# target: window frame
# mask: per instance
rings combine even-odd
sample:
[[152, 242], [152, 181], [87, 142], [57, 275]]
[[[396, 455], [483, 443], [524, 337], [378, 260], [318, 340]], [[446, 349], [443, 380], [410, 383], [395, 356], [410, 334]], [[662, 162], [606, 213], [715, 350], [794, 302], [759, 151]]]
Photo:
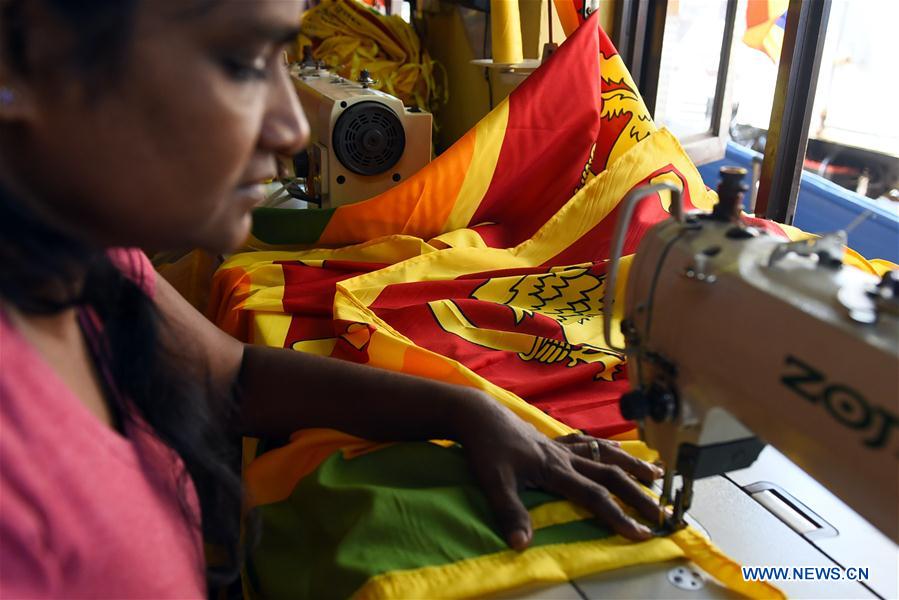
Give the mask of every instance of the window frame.
[[[766, 148], [759, 177], [756, 212], [760, 216], [790, 225], [794, 217], [814, 102], [816, 87], [832, 0], [790, 0], [788, 10], [773, 106], [769, 122]], [[630, 71], [651, 114], [655, 115], [661, 57], [668, 0], [617, 0], [612, 38]], [[731, 113], [723, 108], [730, 106], [730, 62], [739, 0], [728, 0], [716, 92], [709, 131], [682, 139], [681, 143], [695, 164], [702, 164], [723, 158], [729, 136]]]
[[[668, 0], [620, 0], [616, 3], [615, 28], [613, 34], [620, 53], [631, 73], [651, 114], [655, 118], [666, 15], [667, 15]], [[734, 41], [734, 34], [739, 0], [727, 0], [725, 12], [725, 23], [720, 50], [718, 74], [709, 127], [706, 131], [688, 136], [679, 140], [695, 164], [703, 164], [723, 158], [729, 136], [731, 111], [724, 108], [730, 106], [731, 90], [731, 74], [730, 63]]]

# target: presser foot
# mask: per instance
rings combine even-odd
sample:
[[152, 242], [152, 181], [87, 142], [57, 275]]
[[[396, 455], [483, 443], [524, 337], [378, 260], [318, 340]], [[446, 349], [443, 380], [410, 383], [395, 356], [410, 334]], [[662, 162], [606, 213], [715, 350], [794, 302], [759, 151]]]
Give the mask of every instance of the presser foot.
[[693, 476], [682, 475], [682, 486], [673, 494], [673, 487], [674, 471], [666, 471], [661, 494], [659, 498], [660, 513], [659, 522], [654, 531], [657, 535], [667, 535], [687, 526], [684, 516], [691, 504], [693, 495]]

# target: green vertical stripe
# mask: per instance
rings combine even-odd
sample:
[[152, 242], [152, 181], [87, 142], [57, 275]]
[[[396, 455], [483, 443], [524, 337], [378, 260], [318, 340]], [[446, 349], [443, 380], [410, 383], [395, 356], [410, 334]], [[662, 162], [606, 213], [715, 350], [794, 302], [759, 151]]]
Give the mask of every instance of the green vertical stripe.
[[[396, 570], [441, 565], [506, 550], [482, 492], [473, 482], [461, 450], [422, 443], [399, 444], [347, 461], [337, 453], [300, 482], [289, 499], [259, 508], [264, 526], [261, 544], [253, 551], [248, 571], [256, 591], [265, 598], [347, 598], [372, 576]], [[534, 546], [606, 538], [610, 533], [594, 521], [580, 521], [537, 530]], [[528, 509], [559, 498], [541, 492], [527, 490], [520, 495]]]
[[258, 208], [253, 211], [253, 222], [252, 233], [254, 237], [268, 244], [312, 244], [318, 241], [336, 209], [296, 209]]

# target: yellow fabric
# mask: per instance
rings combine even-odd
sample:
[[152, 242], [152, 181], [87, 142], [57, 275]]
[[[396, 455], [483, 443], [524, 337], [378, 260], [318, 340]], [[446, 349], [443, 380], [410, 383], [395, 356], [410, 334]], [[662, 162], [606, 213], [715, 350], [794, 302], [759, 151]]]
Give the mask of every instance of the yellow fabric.
[[501, 133], [506, 130], [509, 114], [509, 103], [507, 98], [478, 123], [475, 129], [475, 144], [471, 161], [443, 231], [451, 232], [465, 226], [470, 220], [487, 190], [493, 176], [502, 145], [503, 137]]
[[424, 110], [434, 111], [438, 104], [446, 102], [446, 77], [441, 68], [425, 51], [411, 25], [398, 16], [384, 16], [353, 0], [323, 0], [320, 4], [305, 13], [302, 22], [303, 38], [298, 43], [308, 40], [312, 45], [314, 58], [322, 61], [342, 76], [356, 80], [363, 69], [367, 69], [377, 82], [372, 87], [398, 97], [408, 106], [416, 106]]
[[899, 269], [899, 264], [894, 263], [883, 259], [873, 259], [869, 261], [865, 261], [868, 266], [873, 270], [874, 274], [882, 277], [886, 272]]
[[535, 530], [580, 520], [588, 519], [593, 517], [589, 510], [566, 501], [559, 501], [557, 502], [550, 502], [539, 506], [529, 511], [532, 527]]
[[760, 581], [745, 581], [739, 565], [727, 556], [710, 541], [691, 528], [685, 528], [671, 535], [669, 539], [675, 543], [683, 552], [685, 556], [728, 588], [750, 598], [778, 599], [787, 597], [778, 588], [766, 582]]
[[684, 556], [683, 551], [674, 541], [666, 538], [657, 538], [641, 543], [634, 543], [617, 536], [601, 540], [544, 546], [519, 552], [511, 550], [462, 561], [442, 566], [391, 572], [371, 578], [353, 597], [362, 600], [397, 598], [458, 598], [482, 596], [526, 584], [532, 585], [561, 583], [589, 574], [628, 566], [665, 561]]
[[[891, 270], [899, 269], [899, 265], [890, 261], [882, 259], [873, 259], [869, 260], [853, 249], [848, 247], [844, 247], [845, 253], [843, 257], [843, 264], [854, 267], [867, 273], [880, 276]], [[795, 227], [781, 224], [779, 224], [791, 241], [800, 241], [819, 237], [818, 235], [805, 232]]]
[[786, 598], [782, 592], [766, 582], [743, 581], [739, 565], [728, 558], [708, 540], [688, 527], [668, 537], [634, 543], [618, 536], [603, 540], [544, 546], [519, 552], [511, 550], [441, 566], [386, 573], [372, 578], [353, 596], [360, 600], [371, 600], [404, 597], [435, 598], [484, 596], [525, 584], [532, 585], [562, 583], [594, 573], [629, 566], [659, 562], [680, 558], [690, 559], [727, 587], [749, 598], [772, 599]]

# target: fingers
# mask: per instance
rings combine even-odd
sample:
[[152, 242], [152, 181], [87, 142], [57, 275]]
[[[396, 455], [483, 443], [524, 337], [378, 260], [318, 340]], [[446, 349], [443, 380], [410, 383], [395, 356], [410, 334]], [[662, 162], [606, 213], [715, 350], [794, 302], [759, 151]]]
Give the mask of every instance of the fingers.
[[573, 433], [555, 438], [555, 441], [568, 445], [581, 444], [585, 444], [593, 440], [599, 441], [602, 444], [620, 447], [620, 443], [613, 440], [598, 438], [579, 433]]
[[645, 519], [651, 523], [660, 523], [661, 509], [655, 499], [648, 495], [642, 487], [637, 483], [619, 466], [599, 464], [577, 458], [573, 463], [575, 467], [581, 474], [602, 485], [628, 505], [634, 508]]
[[560, 475], [550, 486], [554, 491], [563, 495], [572, 501], [588, 509], [602, 522], [615, 532], [631, 540], [639, 541], [651, 538], [653, 534], [651, 530], [626, 514], [610, 495], [609, 490], [575, 471], [571, 471], [564, 475]]
[[634, 457], [618, 446], [615, 446], [607, 448], [603, 448], [602, 461], [608, 464], [617, 466], [646, 483], [650, 483], [663, 475], [662, 469], [657, 466]]
[[532, 538], [532, 530], [529, 514], [518, 496], [515, 476], [498, 472], [492, 477], [486, 477], [482, 482], [483, 489], [504, 538], [510, 547], [520, 551], [526, 549]]
[[589, 460], [596, 461], [595, 443], [599, 443], [599, 460], [605, 463], [618, 466], [645, 483], [650, 483], [663, 475], [662, 469], [652, 464], [634, 457], [621, 448], [619, 444], [611, 440], [605, 440], [579, 434], [572, 434], [555, 439], [580, 456]]
[[565, 448], [582, 457], [591, 460], [597, 461], [601, 460], [604, 450], [608, 451], [608, 448], [617, 447], [618, 443], [613, 441], [596, 438], [577, 433], [555, 438], [555, 441], [565, 446]]

